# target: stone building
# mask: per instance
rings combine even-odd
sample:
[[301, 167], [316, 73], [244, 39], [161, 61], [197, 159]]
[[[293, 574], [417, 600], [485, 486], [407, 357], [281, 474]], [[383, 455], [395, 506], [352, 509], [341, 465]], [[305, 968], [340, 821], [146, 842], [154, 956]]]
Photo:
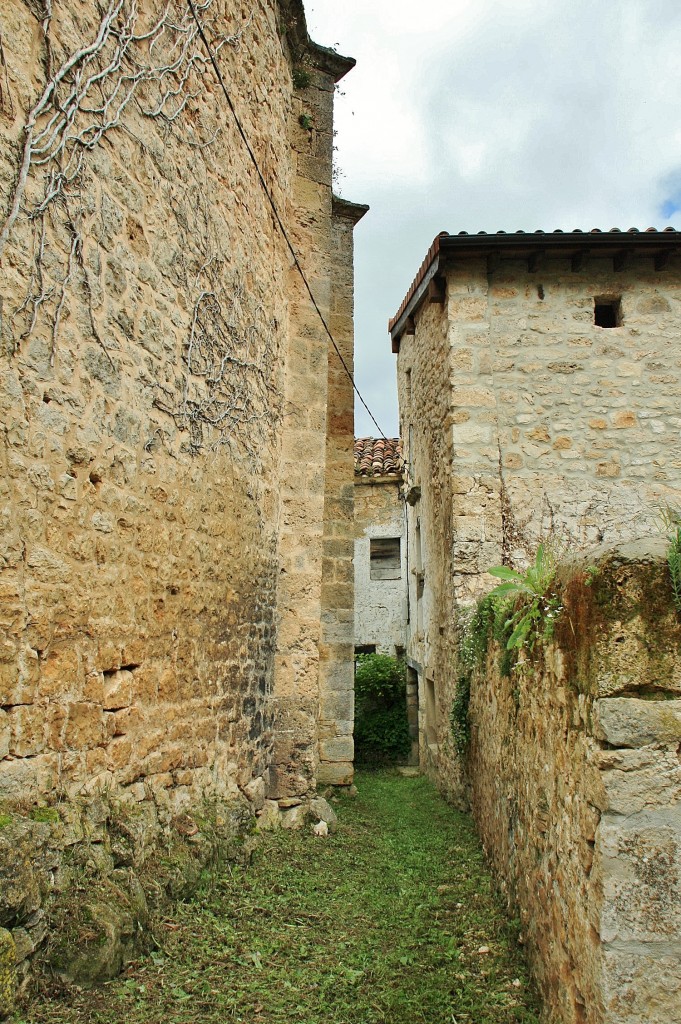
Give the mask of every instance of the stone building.
[[355, 498], [355, 600], [354, 637], [355, 651], [381, 653], [396, 657], [404, 656], [406, 641], [407, 609], [407, 559], [404, 503], [402, 495], [403, 465], [400, 439], [357, 438], [354, 444]]
[[[0, 801], [3, 806], [87, 801], [102, 793], [161, 827], [205, 801], [225, 801], [259, 812], [267, 798], [293, 805], [315, 791], [316, 781], [352, 781], [353, 427], [352, 229], [366, 209], [331, 195], [334, 87], [355, 62], [309, 40], [301, 0], [208, 0], [199, 14], [232, 107], [219, 83], [186, 3], [114, 0], [98, 6], [67, 0], [53, 7], [6, 0], [0, 10], [3, 62], [0, 95], [0, 651]], [[0, 901], [2, 915], [21, 924], [23, 915]]]
[[[407, 660], [418, 686], [421, 765], [453, 799], [471, 803], [488, 855], [520, 913], [534, 971], [555, 1020], [569, 1024], [681, 1021], [679, 765], [681, 697], [678, 651], [679, 626], [665, 562], [661, 511], [681, 508], [681, 232], [635, 231], [438, 235], [389, 328], [397, 358], [401, 433], [404, 439], [409, 548], [417, 571], [411, 576]], [[465, 695], [458, 649], [462, 614], [497, 582], [485, 570], [501, 563], [522, 569], [532, 561], [540, 540], [549, 543], [560, 559], [595, 549], [581, 568], [566, 569], [562, 625], [544, 655], [516, 672], [500, 671], [494, 647], [470, 684], [467, 752], [458, 751], [450, 720]]]
[[423, 729], [433, 738], [438, 685], [451, 671], [452, 625], [457, 611], [493, 585], [485, 569], [502, 562], [522, 566], [533, 558], [539, 539], [548, 539], [563, 552], [603, 543], [610, 544], [655, 532], [661, 506], [681, 507], [681, 292], [678, 231], [653, 231], [438, 235], [390, 326], [393, 349], [397, 354], [400, 415], [409, 490], [415, 496], [409, 508], [409, 544], [422, 576], [411, 578], [409, 654], [423, 676]]

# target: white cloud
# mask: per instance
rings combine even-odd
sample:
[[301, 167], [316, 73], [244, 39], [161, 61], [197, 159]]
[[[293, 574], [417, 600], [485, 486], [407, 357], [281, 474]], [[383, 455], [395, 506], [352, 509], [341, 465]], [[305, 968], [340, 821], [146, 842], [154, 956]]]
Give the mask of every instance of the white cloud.
[[[342, 10], [335, 0], [307, 0], [308, 25], [314, 39], [357, 58], [358, 64], [345, 81], [337, 104], [342, 193], [352, 200], [371, 203], [372, 210], [356, 229], [356, 323], [358, 383], [388, 434], [397, 429], [393, 360], [386, 328], [437, 231], [662, 226], [664, 201], [681, 206], [681, 60], [681, 9], [675, 0], [430, 0], [416, 8], [411, 0], [345, 0]], [[374, 431], [358, 414], [358, 433]], [[681, 213], [675, 212], [671, 221], [681, 228]]]

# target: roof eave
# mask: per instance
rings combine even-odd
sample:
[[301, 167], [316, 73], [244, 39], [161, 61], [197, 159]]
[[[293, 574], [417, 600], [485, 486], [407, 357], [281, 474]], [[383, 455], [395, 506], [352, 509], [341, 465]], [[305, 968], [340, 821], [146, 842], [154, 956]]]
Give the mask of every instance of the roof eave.
[[581, 254], [594, 257], [622, 254], [656, 256], [661, 253], [673, 254], [681, 249], [681, 231], [665, 231], [556, 232], [477, 234], [450, 235], [442, 231], [436, 238], [397, 314], [389, 323], [388, 328], [391, 336], [393, 353], [399, 352], [400, 340], [410, 319], [422, 304], [427, 294], [429, 282], [458, 258], [484, 258], [503, 253], [508, 258], [522, 259], [540, 253], [566, 257]]

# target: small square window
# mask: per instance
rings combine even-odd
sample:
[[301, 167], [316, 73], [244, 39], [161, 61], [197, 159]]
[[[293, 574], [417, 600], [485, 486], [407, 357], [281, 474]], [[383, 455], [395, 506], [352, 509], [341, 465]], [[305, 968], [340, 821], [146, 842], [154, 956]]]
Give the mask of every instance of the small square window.
[[594, 300], [594, 324], [602, 328], [613, 328], [621, 326], [622, 321], [621, 308], [621, 299], [617, 298], [597, 297]]
[[360, 655], [371, 655], [376, 653], [376, 644], [366, 644], [362, 645], [355, 645], [354, 650], [355, 659]]
[[375, 538], [370, 540], [370, 579], [375, 580], [396, 580], [401, 578], [400, 538]]

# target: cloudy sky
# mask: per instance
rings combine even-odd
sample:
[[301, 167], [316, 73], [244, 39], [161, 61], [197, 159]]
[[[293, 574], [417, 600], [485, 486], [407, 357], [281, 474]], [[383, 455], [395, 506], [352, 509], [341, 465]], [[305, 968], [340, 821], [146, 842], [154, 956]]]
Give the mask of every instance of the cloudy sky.
[[[341, 176], [337, 189], [347, 199], [370, 204], [371, 210], [356, 229], [356, 373], [358, 385], [387, 436], [398, 433], [395, 380], [386, 320], [394, 314], [437, 232], [666, 226], [681, 228], [681, 4], [676, 0], [344, 0], [304, 0], [311, 38], [357, 59], [357, 66], [342, 82], [337, 104], [338, 158]], [[355, 432], [359, 435], [377, 432], [358, 407]]]

